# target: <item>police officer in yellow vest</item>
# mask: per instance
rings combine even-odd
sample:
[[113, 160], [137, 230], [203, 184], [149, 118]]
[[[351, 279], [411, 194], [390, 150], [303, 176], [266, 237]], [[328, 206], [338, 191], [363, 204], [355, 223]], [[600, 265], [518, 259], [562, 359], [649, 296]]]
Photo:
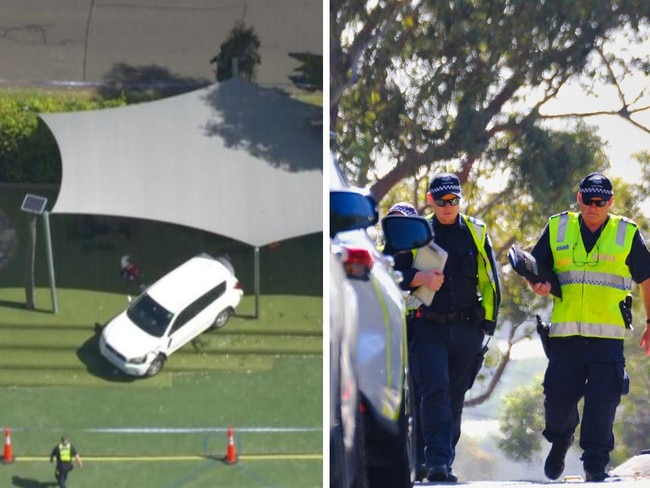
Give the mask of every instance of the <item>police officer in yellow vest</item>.
[[50, 462], [56, 461], [55, 477], [58, 483], [59, 488], [66, 488], [67, 477], [69, 473], [73, 468], [73, 460], [77, 462], [79, 468], [83, 468], [83, 463], [79, 454], [66, 436], [64, 434], [61, 438], [60, 443], [53, 448], [50, 457]]
[[[626, 326], [621, 306], [635, 281], [639, 285], [647, 317], [650, 317], [650, 254], [636, 224], [627, 218], [608, 213], [615, 196], [610, 180], [600, 173], [591, 173], [581, 181], [577, 197], [580, 213], [564, 212], [551, 217], [532, 252], [537, 262], [554, 269], [561, 287], [562, 299], [555, 297], [551, 321], [549, 361], [543, 382], [546, 426], [542, 434], [552, 445], [543, 468], [548, 479], [558, 479], [563, 472], [566, 454], [574, 439], [574, 433], [580, 421], [578, 402], [584, 397], [580, 441], [583, 465], [587, 481], [603, 482], [608, 476], [606, 469], [614, 446], [613, 424], [621, 396], [629, 391], [629, 379], [625, 371], [624, 344]], [[550, 284], [546, 282], [534, 284], [529, 283], [533, 291], [542, 296], [550, 294]], [[650, 332], [646, 326], [640, 346], [650, 355]]]
[[434, 211], [431, 219], [435, 236], [433, 240], [449, 254], [443, 271], [433, 270], [421, 271], [413, 267], [413, 256], [407, 253], [395, 258], [395, 267], [405, 275], [401, 287], [415, 291], [419, 286], [425, 286], [436, 293], [430, 305], [420, 305], [411, 323], [410, 362], [421, 395], [420, 416], [425, 446], [424, 450], [428, 482], [456, 482], [457, 478], [452, 469], [456, 445], [460, 437], [462, 412], [465, 395], [475, 379], [482, 354], [484, 336], [494, 334], [500, 298], [499, 281], [491, 244], [483, 222], [460, 213], [461, 187], [458, 176], [448, 173], [438, 174], [431, 182], [427, 198]]

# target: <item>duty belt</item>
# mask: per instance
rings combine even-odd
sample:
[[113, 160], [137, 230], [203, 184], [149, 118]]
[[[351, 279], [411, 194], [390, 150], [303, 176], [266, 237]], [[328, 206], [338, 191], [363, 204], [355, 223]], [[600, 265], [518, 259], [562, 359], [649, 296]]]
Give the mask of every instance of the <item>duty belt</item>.
[[466, 311], [453, 312], [445, 314], [439, 314], [420, 307], [416, 312], [415, 317], [422, 318], [430, 322], [441, 324], [464, 321], [472, 321], [474, 318], [473, 309]]

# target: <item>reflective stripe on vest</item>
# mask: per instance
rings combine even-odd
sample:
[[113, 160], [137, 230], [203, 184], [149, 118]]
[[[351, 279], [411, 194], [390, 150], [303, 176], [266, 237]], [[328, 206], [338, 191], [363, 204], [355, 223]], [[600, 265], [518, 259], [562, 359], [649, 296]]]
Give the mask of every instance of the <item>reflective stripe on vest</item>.
[[562, 299], [554, 298], [554, 307], [552, 315], [550, 335], [554, 337], [580, 336], [623, 339], [625, 335], [625, 326], [619, 304], [631, 290], [633, 283], [629, 269], [625, 261], [630, 252], [634, 236], [637, 230], [636, 224], [620, 216], [611, 215], [592, 250], [587, 254], [580, 232], [580, 223], [577, 213], [566, 212], [552, 216], [549, 220], [549, 236], [554, 262], [554, 269], [562, 290]]
[[481, 304], [485, 311], [485, 320], [496, 321], [496, 310], [497, 292], [493, 269], [485, 249], [485, 244], [487, 236], [485, 225], [467, 216], [461, 214], [468, 228], [476, 246], [481, 259], [478, 259], [478, 286], [482, 299]]
[[72, 457], [71, 454], [71, 448], [70, 444], [59, 444], [58, 449], [59, 447], [59, 455], [61, 462], [71, 462]]

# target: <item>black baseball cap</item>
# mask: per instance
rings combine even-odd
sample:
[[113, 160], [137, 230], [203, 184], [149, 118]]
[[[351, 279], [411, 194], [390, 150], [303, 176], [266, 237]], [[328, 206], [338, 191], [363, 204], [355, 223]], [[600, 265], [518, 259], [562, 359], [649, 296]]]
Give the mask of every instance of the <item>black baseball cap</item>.
[[429, 186], [429, 192], [435, 200], [440, 199], [446, 195], [451, 194], [460, 197], [462, 196], [461, 191], [461, 185], [457, 175], [450, 173], [442, 173], [433, 178]]
[[417, 216], [418, 213], [414, 206], [409, 203], [405, 202], [400, 202], [395, 204], [389, 209], [388, 214], [389, 215], [396, 213], [398, 213], [404, 216]]
[[614, 194], [612, 185], [609, 179], [601, 173], [594, 172], [586, 176], [580, 183], [579, 190], [583, 197], [588, 199], [597, 198], [607, 201], [611, 199]]

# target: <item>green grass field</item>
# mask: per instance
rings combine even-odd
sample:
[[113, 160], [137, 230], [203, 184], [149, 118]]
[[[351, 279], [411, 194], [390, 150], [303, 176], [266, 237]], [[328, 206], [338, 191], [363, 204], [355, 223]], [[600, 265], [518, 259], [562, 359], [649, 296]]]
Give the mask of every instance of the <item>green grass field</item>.
[[[29, 311], [15, 305], [23, 289], [0, 289], [0, 401], [1, 424], [10, 428], [15, 463], [0, 467], [0, 486], [47, 487], [53, 471], [47, 460], [48, 453], [62, 432], [69, 434], [87, 462], [84, 469], [73, 472], [72, 486], [112, 487], [119, 486], [168, 487], [233, 486], [322, 486], [322, 324], [308, 315], [323, 305], [318, 297], [262, 297], [261, 320], [235, 316], [222, 330], [204, 334], [170, 358], [162, 372], [154, 378], [135, 379], [119, 373], [98, 354], [96, 323], [103, 322], [125, 303], [125, 296], [61, 289], [59, 314]], [[234, 426], [240, 461], [232, 467], [220, 461], [226, 450], [225, 428]], [[47, 302], [49, 290], [39, 288], [36, 302]], [[74, 303], [82, 303], [86, 314], [78, 314]]]
[[[25, 276], [27, 216], [16, 210], [26, 189], [0, 189], [0, 207], [17, 231], [19, 244], [11, 260], [0, 268], [0, 427], [10, 427], [14, 463], [0, 466], [0, 487], [38, 488], [56, 486], [48, 455], [62, 433], [68, 434], [86, 462], [84, 467], [71, 473], [70, 487], [310, 487], [322, 487], [322, 401], [322, 236], [308, 236], [260, 249], [261, 293], [258, 318], [253, 318], [253, 250], [230, 240], [183, 227], [124, 219], [92, 219], [81, 216], [51, 215], [51, 223], [59, 313], [53, 314], [40, 221], [37, 230], [35, 310], [26, 310]], [[100, 327], [127, 305], [127, 295], [139, 292], [136, 286], [119, 278], [119, 257], [126, 252], [135, 258], [149, 283], [195, 253], [206, 251], [214, 255], [228, 253], [246, 292], [234, 318], [221, 330], [206, 333], [169, 358], [164, 370], [155, 378], [133, 379], [118, 372], [99, 355], [97, 344]], [[239, 461], [233, 465], [224, 464], [227, 427], [234, 427]]]
[[[11, 439], [15, 463], [0, 467], [0, 486], [51, 487], [52, 468], [47, 459], [50, 450], [63, 432], [69, 435], [85, 459], [85, 468], [74, 472], [71, 486], [113, 487], [117, 486], [168, 487], [256, 486], [265, 487], [322, 486], [322, 386], [322, 361], [320, 357], [276, 357], [265, 371], [241, 368], [184, 373], [164, 370], [159, 378], [122, 383], [105, 382], [96, 386], [4, 387], [0, 393], [0, 409], [4, 423], [12, 426]], [[234, 427], [239, 462], [231, 467], [221, 461], [227, 449], [225, 428]]]

